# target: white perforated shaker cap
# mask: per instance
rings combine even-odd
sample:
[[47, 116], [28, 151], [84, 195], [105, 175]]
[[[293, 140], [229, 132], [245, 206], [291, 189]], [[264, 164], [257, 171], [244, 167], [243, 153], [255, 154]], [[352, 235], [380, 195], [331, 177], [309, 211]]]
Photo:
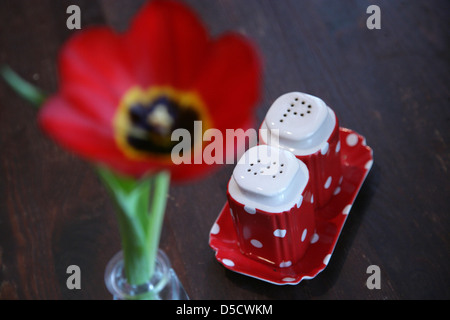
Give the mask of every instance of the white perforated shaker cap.
[[261, 127], [260, 137], [263, 143], [272, 145], [287, 149], [297, 155], [306, 155], [311, 154], [321, 149], [331, 135], [336, 124], [336, 118], [334, 112], [320, 98], [307, 94], [299, 92], [290, 92], [279, 97], [272, 105], [267, 113], [264, 121]]
[[266, 145], [259, 145], [248, 150], [237, 163], [228, 187], [230, 195], [237, 201], [244, 204], [246, 211], [253, 212], [257, 209], [276, 213], [290, 210], [295, 205], [300, 207], [302, 199], [302, 193], [308, 182], [309, 178], [309, 173], [306, 165], [295, 157], [292, 153], [282, 149]]

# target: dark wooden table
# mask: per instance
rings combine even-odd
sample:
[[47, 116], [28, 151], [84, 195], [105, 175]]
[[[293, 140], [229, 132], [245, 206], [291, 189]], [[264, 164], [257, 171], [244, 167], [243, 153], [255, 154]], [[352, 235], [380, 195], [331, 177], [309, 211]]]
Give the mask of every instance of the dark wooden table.
[[[314, 279], [303, 282], [296, 286], [276, 286], [229, 271], [217, 262], [208, 244], [209, 231], [226, 199], [225, 190], [234, 166], [226, 165], [209, 177], [188, 185], [171, 187], [161, 242], [191, 299], [450, 299], [450, 201], [450, 151], [449, 56], [450, 30], [448, 20], [450, 2], [446, 0], [389, 1], [235, 0], [226, 1], [188, 0], [188, 4], [200, 15], [214, 36], [232, 28], [245, 34], [258, 44], [265, 61], [264, 88], [256, 116], [261, 121], [272, 102], [281, 94], [291, 91], [302, 91], [321, 97], [335, 110], [343, 127], [351, 128], [364, 135], [374, 151], [374, 165], [351, 211], [328, 267]], [[111, 200], [89, 164], [63, 150], [43, 135], [36, 124], [36, 111], [14, 93], [4, 82], [0, 82], [0, 299], [111, 299], [102, 277], [107, 262], [121, 247]], [[7, 63], [21, 75], [49, 93], [58, 89], [56, 62], [58, 49], [74, 31], [66, 29], [66, 6], [76, 3], [81, 7], [82, 28], [101, 23], [123, 31], [143, 1], [114, 0], [48, 1], [2, 0], [0, 6], [0, 63]], [[376, 3], [381, 8], [381, 30], [368, 30], [366, 7]], [[68, 290], [66, 268], [73, 263], [81, 268], [81, 290]], [[377, 264], [381, 271], [381, 289], [368, 290], [366, 268]]]

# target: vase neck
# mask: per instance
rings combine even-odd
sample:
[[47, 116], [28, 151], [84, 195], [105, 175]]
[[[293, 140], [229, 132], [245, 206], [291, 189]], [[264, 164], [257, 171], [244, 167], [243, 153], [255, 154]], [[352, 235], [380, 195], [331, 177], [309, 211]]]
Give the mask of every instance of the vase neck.
[[116, 254], [107, 265], [105, 273], [105, 283], [108, 289], [113, 296], [115, 300], [157, 300], [164, 299], [161, 295], [161, 293], [166, 287], [170, 281], [171, 275], [171, 268], [169, 260], [163, 251], [159, 250], [156, 261], [153, 275], [147, 282], [139, 285], [132, 285], [128, 283], [125, 272], [123, 256], [123, 252], [121, 251]]

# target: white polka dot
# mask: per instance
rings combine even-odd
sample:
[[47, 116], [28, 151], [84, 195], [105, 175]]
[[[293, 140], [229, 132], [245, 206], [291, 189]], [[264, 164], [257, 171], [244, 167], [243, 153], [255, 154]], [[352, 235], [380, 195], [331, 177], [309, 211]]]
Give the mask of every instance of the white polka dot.
[[263, 244], [259, 241], [255, 239], [253, 239], [250, 241], [253, 246], [257, 248], [262, 248], [263, 246]]
[[326, 143], [322, 146], [321, 150], [321, 154], [324, 155], [328, 152], [329, 146], [328, 142], [324, 142]]
[[366, 146], [367, 145], [366, 138], [363, 138], [362, 143], [360, 143], [364, 146]]
[[294, 278], [288, 277], [286, 277], [282, 279], [282, 281], [287, 282], [292, 282], [297, 280]]
[[287, 232], [287, 230], [283, 229], [277, 229], [273, 232], [274, 236], [282, 238], [284, 238]]
[[297, 208], [301, 208], [300, 207], [302, 203], [303, 198], [300, 194], [300, 197], [296, 205], [297, 205]]
[[350, 204], [348, 205], [344, 208], [342, 212], [344, 215], [348, 215], [351, 209], [352, 205]]
[[284, 268], [289, 267], [293, 264], [292, 263], [291, 261], [282, 261], [279, 266], [280, 268]]
[[373, 164], [373, 160], [369, 160], [365, 165], [365, 169], [368, 170], [370, 170]]
[[341, 185], [343, 180], [343, 176], [341, 176], [339, 181], [339, 185]]
[[302, 243], [304, 241], [307, 235], [307, 229], [305, 228], [302, 234], [301, 239]]
[[226, 265], [231, 267], [235, 266], [235, 264], [232, 260], [228, 259], [222, 259], [222, 263]]
[[315, 232], [311, 239], [310, 243], [312, 244], [316, 243], [319, 239], [319, 235], [316, 233]]
[[315, 196], [311, 195], [311, 203], [314, 203], [314, 197]]
[[329, 176], [326, 181], [324, 187], [326, 189], [328, 189], [330, 186], [332, 181], [332, 177], [330, 176]]
[[244, 206], [244, 210], [248, 213], [250, 214], [254, 214], [256, 213], [256, 209], [248, 206]]
[[355, 146], [358, 142], [358, 136], [356, 134], [352, 133], [347, 136], [346, 141], [347, 145], [351, 147]]
[[331, 257], [331, 254], [328, 254], [324, 257], [323, 262], [325, 265], [328, 265], [329, 261]]
[[340, 151], [341, 145], [340, 141], [338, 141], [338, 144], [337, 142], [335, 152], [338, 153]]
[[335, 195], [339, 194], [341, 190], [342, 189], [338, 186], [333, 193]]
[[230, 207], [229, 209], [230, 213], [233, 217], [233, 213], [234, 214], [232, 209]]
[[213, 227], [211, 229], [210, 233], [216, 235], [214, 234], [218, 234], [220, 232], [220, 228], [218, 224], [216, 223], [214, 223]]

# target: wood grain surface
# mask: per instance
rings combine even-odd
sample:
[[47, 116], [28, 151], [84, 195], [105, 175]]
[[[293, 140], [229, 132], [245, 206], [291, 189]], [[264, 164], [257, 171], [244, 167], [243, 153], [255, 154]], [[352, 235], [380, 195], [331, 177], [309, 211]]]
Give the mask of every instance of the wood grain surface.
[[[446, 0], [386, 0], [382, 1], [270, 0], [185, 0], [203, 20], [215, 37], [228, 30], [235, 30], [253, 38], [264, 58], [264, 89], [257, 111], [258, 122], [262, 120], [271, 103], [281, 94], [291, 91], [302, 91], [321, 97], [336, 112], [342, 126], [352, 129], [365, 136], [374, 153], [374, 165], [353, 207], [329, 264], [317, 277], [294, 286], [276, 286], [229, 271], [217, 262], [208, 244], [209, 231], [226, 199], [226, 186], [233, 169], [233, 165], [226, 165], [208, 177], [190, 184], [171, 186], [161, 243], [191, 299], [450, 299], [450, 200], [450, 148], [449, 59], [450, 30], [448, 20], [450, 2]], [[104, 268], [109, 260], [121, 247], [111, 200], [89, 164], [65, 151], [44, 136], [36, 124], [36, 110], [16, 95], [4, 82], [0, 82], [0, 299], [112, 299], [103, 281]], [[106, 24], [123, 31], [143, 1], [111, 0], [84, 1], [48, 0], [1, 0], [0, 5], [0, 64], [7, 63], [25, 78], [51, 94], [58, 89], [56, 58], [59, 48], [75, 32], [66, 28], [66, 7], [76, 3], [81, 8], [82, 29], [97, 24]], [[366, 8], [375, 3], [381, 8], [381, 30], [368, 30]], [[81, 290], [68, 290], [66, 268], [73, 263], [81, 268]], [[369, 290], [366, 286], [368, 265], [379, 265], [381, 272], [381, 289]]]

